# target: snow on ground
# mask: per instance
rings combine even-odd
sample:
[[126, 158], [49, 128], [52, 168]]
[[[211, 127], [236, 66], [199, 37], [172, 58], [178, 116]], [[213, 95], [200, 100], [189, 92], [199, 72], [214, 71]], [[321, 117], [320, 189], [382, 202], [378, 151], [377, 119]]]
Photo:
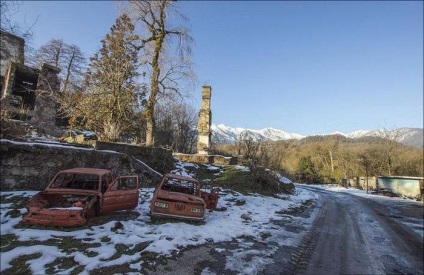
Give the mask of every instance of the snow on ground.
[[[96, 150], [93, 148], [91, 148], [77, 147], [70, 144], [57, 142], [53, 141], [47, 141], [49, 140], [44, 141], [24, 142], [16, 141], [5, 139], [0, 139], [0, 142], [9, 142], [13, 144], [22, 145], [28, 145], [32, 146], [37, 145], [43, 145], [51, 147], [64, 148], [71, 148], [77, 150]], [[117, 153], [118, 152], [112, 151], [108, 151], [111, 152]]]
[[[153, 224], [148, 216], [149, 206], [154, 188], [141, 188], [139, 206], [134, 211], [139, 216], [132, 220], [120, 221], [123, 226], [116, 230], [116, 221], [111, 221], [101, 225], [92, 226], [88, 228], [74, 231], [63, 231], [48, 229], [21, 228], [15, 226], [20, 223], [22, 215], [14, 218], [7, 214], [12, 209], [10, 203], [1, 204], [1, 235], [14, 234], [17, 241], [40, 241], [55, 240], [70, 237], [83, 243], [94, 244], [83, 253], [76, 249], [69, 251], [65, 251], [55, 246], [49, 245], [31, 245], [23, 247], [18, 247], [1, 253], [1, 272], [11, 267], [11, 262], [18, 257], [35, 253], [42, 256], [26, 261], [34, 274], [46, 273], [47, 265], [53, 263], [55, 259], [64, 257], [73, 259], [77, 264], [84, 267], [83, 274], [88, 274], [93, 270], [97, 268], [129, 263], [131, 268], [140, 269], [143, 262], [140, 253], [133, 253], [117, 252], [117, 245], [126, 245], [131, 250], [141, 243], [147, 244], [143, 252], [153, 252], [161, 255], [170, 256], [187, 247], [233, 240], [242, 237], [251, 237], [260, 241], [260, 235], [269, 234], [278, 245], [289, 245], [299, 240], [300, 234], [287, 231], [280, 227], [274, 225], [270, 220], [281, 220], [287, 218], [281, 215], [275, 215], [275, 212], [298, 206], [304, 202], [316, 198], [312, 191], [301, 189], [296, 190], [296, 194], [291, 196], [287, 195], [276, 197], [265, 197], [257, 194], [245, 195], [229, 190], [221, 190], [217, 209], [226, 209], [222, 211], [215, 211], [206, 213], [205, 224], [195, 225], [182, 222], [169, 222], [162, 224]], [[255, 262], [262, 264], [271, 261], [270, 256], [273, 251], [246, 251], [240, 250], [227, 259], [227, 269], [246, 272], [255, 266]], [[30, 197], [38, 192], [1, 192], [0, 194], [9, 198], [13, 196]], [[184, 175], [190, 175], [185, 168], [197, 164], [179, 163], [174, 172]], [[74, 270], [76, 266], [64, 270], [55, 265], [55, 272], [68, 274]], [[252, 256], [252, 262], [248, 267], [239, 260], [248, 255]], [[26, 214], [26, 208], [18, 209], [22, 214]], [[216, 167], [211, 165], [209, 169], [219, 171]], [[252, 245], [246, 242], [245, 246]], [[314, 217], [310, 217], [310, 223]]]

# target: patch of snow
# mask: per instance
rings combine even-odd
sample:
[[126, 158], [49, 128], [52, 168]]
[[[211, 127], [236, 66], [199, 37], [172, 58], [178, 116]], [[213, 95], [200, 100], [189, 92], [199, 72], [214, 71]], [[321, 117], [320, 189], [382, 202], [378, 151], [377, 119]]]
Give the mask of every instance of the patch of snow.
[[250, 171], [249, 167], [245, 166], [237, 165], [235, 165], [234, 168], [245, 172], [249, 172]]

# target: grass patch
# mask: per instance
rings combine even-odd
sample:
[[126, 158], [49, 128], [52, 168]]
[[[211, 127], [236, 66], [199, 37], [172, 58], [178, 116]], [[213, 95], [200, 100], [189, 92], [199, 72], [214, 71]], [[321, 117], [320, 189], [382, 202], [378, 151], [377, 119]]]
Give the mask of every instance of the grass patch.
[[[28, 247], [38, 245], [50, 246], [57, 249], [62, 252], [68, 254], [75, 252], [80, 252], [89, 257], [94, 257], [98, 255], [98, 252], [89, 251], [90, 248], [99, 247], [103, 244], [99, 243], [87, 243], [82, 240], [71, 237], [59, 237], [51, 236], [54, 238], [44, 241], [38, 241], [34, 240], [28, 241], [18, 241], [13, 234], [1, 235], [1, 252], [3, 253], [11, 250], [17, 247]], [[83, 271], [84, 267], [80, 267], [78, 263], [74, 261], [72, 257], [63, 257], [55, 259], [52, 263], [46, 265], [46, 274], [54, 274], [58, 272], [58, 270], [67, 270], [76, 267], [76, 268], [72, 270], [71, 274], [78, 274]], [[29, 264], [25, 263], [29, 260], [38, 258], [42, 256], [40, 252], [32, 255], [22, 255], [10, 262], [12, 267], [1, 273], [4, 274], [33, 274], [29, 268]]]
[[42, 245], [56, 247], [60, 250], [65, 253], [70, 253], [78, 251], [79, 252], [83, 252], [90, 248], [96, 247], [100, 247], [102, 243], [87, 243], [82, 240], [78, 239], [74, 239], [73, 237], [54, 237], [51, 239], [44, 241], [31, 240], [29, 241], [21, 241], [17, 240], [15, 235], [11, 234], [1, 235], [1, 246], [0, 251], [3, 253], [11, 250], [17, 247], [26, 247], [38, 245]]
[[203, 164], [196, 164], [197, 167], [192, 166], [188, 166], [184, 168], [191, 174], [196, 175], [193, 177], [200, 181], [207, 182], [212, 181], [210, 182], [214, 182], [220, 176], [216, 174], [218, 170], [213, 170], [209, 169], [210, 166]]
[[[135, 273], [142, 272], [140, 271], [131, 269], [129, 266], [130, 265], [129, 263], [125, 263], [125, 264], [111, 266], [109, 267], [104, 267], [92, 270], [91, 272], [90, 270], [90, 274], [127, 274], [131, 272]], [[142, 273], [141, 273], [139, 274], [144, 274]]]
[[115, 247], [116, 252], [113, 256], [108, 259], [107, 260], [107, 261], [114, 260], [119, 258], [129, 250], [129, 247], [123, 244], [116, 244]]
[[[202, 164], [196, 164], [197, 167], [189, 166], [185, 168], [190, 174], [193, 174], [196, 179], [204, 183], [210, 182], [213, 187], [219, 187], [227, 189], [231, 189], [235, 191], [239, 192], [243, 194], [256, 193], [264, 195], [272, 195], [275, 188], [268, 190], [264, 189], [260, 184], [254, 182], [254, 180], [250, 172], [239, 169], [235, 166], [231, 165], [224, 165], [220, 167], [221, 173], [218, 175], [217, 170], [209, 169], [210, 166]], [[272, 182], [268, 184], [272, 184], [277, 185], [279, 182]]]
[[86, 253], [85, 252], [87, 249], [101, 246], [101, 243], [87, 243], [79, 239], [75, 239], [72, 237], [64, 237], [62, 238], [54, 240], [56, 241], [52, 244], [56, 246], [60, 249], [65, 253], [70, 253], [78, 251]]
[[108, 243], [111, 241], [111, 238], [110, 238], [106, 236], [101, 238], [101, 242]]
[[9, 208], [12, 208], [17, 209], [26, 208], [27, 203], [30, 198], [29, 197], [25, 197], [8, 195], [1, 195], [0, 198], [0, 204], [7, 204], [11, 203], [12, 205], [13, 206]]
[[260, 192], [260, 188], [253, 183], [253, 178], [249, 172], [238, 169], [234, 166], [224, 166], [222, 169], [222, 173], [220, 177], [215, 180], [215, 184], [220, 187], [234, 190], [243, 194], [256, 193]]
[[294, 184], [281, 184], [277, 178], [268, 172], [263, 168], [261, 171], [263, 175], [256, 180], [249, 171], [243, 170], [234, 165], [224, 165], [216, 166], [221, 169], [210, 169], [210, 165], [196, 163], [196, 165], [190, 166], [186, 166], [185, 170], [195, 178], [205, 184], [209, 183], [213, 187], [219, 187], [236, 191], [246, 195], [247, 194], [256, 193], [267, 196], [271, 196], [280, 193], [292, 194], [294, 189]]
[[[57, 270], [67, 270], [72, 268], [78, 266], [78, 263], [74, 261], [72, 257], [66, 257], [62, 258], [58, 258], [51, 263], [46, 265], [46, 274], [55, 274], [59, 271]], [[73, 272], [70, 273], [73, 274], [78, 274], [83, 270], [81, 270], [77, 273], [74, 272], [76, 271], [74, 268]]]
[[[16, 236], [13, 234], [8, 234], [6, 235], [1, 235], [1, 243], [0, 252], [2, 253], [12, 249], [6, 249], [4, 249], [10, 246], [16, 242]], [[13, 249], [14, 247], [11, 248]]]
[[29, 267], [29, 264], [27, 264], [27, 261], [34, 259], [40, 258], [42, 255], [41, 253], [34, 253], [36, 254], [27, 255], [23, 255], [18, 257], [10, 262], [10, 265], [13, 267], [2, 271], [2, 275], [13, 274], [32, 274], [32, 273]]

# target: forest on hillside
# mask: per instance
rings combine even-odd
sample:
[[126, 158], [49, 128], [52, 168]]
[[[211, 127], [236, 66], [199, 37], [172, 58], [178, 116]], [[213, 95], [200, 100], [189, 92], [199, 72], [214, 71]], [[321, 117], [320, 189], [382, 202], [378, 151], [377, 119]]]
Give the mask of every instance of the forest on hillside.
[[230, 156], [238, 156], [242, 160], [249, 156], [253, 156], [260, 165], [278, 171], [294, 180], [301, 180], [307, 177], [318, 183], [338, 183], [344, 178], [350, 178], [358, 176], [414, 176], [423, 177], [423, 149], [406, 146], [387, 138], [368, 137], [357, 139], [353, 139], [338, 135], [330, 135], [328, 136], [313, 136], [298, 140], [291, 140], [268, 142], [256, 142], [249, 140], [240, 141], [234, 144], [214, 144], [214, 153]]

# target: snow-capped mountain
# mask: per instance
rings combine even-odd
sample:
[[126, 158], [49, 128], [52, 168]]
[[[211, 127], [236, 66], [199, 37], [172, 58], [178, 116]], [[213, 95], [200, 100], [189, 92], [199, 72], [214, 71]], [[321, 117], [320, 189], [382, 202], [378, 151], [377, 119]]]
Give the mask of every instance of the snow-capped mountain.
[[423, 129], [417, 128], [398, 128], [396, 129], [387, 131], [381, 130], [360, 131], [356, 131], [346, 135], [346, 137], [351, 138], [358, 138], [367, 136], [378, 137], [388, 138], [394, 140], [403, 144], [408, 145], [415, 147], [422, 148], [424, 147], [423, 142]]
[[250, 138], [255, 141], [272, 141], [294, 139], [300, 139], [306, 137], [301, 135], [287, 132], [282, 130], [270, 128], [264, 128], [259, 130], [239, 128], [234, 128], [221, 124], [217, 125], [213, 124], [211, 125], [212, 137], [212, 141], [222, 143], [233, 143], [240, 139]]
[[[282, 130], [271, 128], [264, 128], [259, 130], [240, 128], [235, 128], [227, 126], [223, 124], [215, 125], [217, 124], [211, 124], [212, 138], [212, 142], [221, 143], [233, 143], [240, 139], [245, 139], [249, 138], [255, 141], [271, 141], [295, 139], [301, 139], [307, 137], [302, 135], [294, 133], [290, 133]], [[417, 128], [400, 128], [392, 130], [359, 130], [347, 134], [339, 132], [335, 132], [327, 135], [333, 135], [337, 134], [345, 136], [345, 137], [355, 139], [369, 136], [372, 137], [384, 137], [392, 139], [404, 144], [416, 147], [423, 148], [423, 129]]]

